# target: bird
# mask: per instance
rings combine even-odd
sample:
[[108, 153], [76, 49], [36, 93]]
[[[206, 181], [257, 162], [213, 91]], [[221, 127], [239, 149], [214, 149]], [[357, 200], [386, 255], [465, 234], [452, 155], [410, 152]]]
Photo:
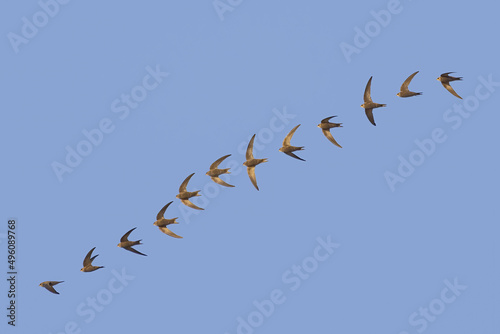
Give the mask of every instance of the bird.
[[181, 238], [183, 237], [179, 236], [166, 227], [167, 226], [171, 224], [177, 224], [179, 223], [175, 220], [179, 217], [177, 217], [170, 219], [166, 219], [164, 218], [164, 214], [166, 210], [173, 202], [172, 200], [171, 202], [167, 203], [158, 213], [156, 217], [157, 220], [153, 223], [154, 225], [159, 227], [160, 231], [172, 237], [177, 238]]
[[458, 81], [462, 80], [462, 77], [455, 77], [448, 75], [456, 72], [447, 72], [442, 74], [440, 74], [442, 75], [436, 79], [441, 82], [441, 83], [450, 93], [459, 98], [462, 99], [462, 97], [457, 94], [451, 86], [450, 83], [452, 81]]
[[402, 97], [409, 97], [418, 95], [422, 95], [422, 92], [413, 92], [408, 89], [408, 87], [411, 81], [418, 72], [419, 74], [419, 71], [417, 71], [412, 74], [405, 80], [401, 86], [400, 91], [401, 92], [397, 93], [397, 96]]
[[385, 107], [386, 105], [387, 104], [382, 104], [374, 103], [371, 98], [371, 84], [372, 78], [371, 76], [367, 83], [364, 94], [364, 103], [360, 106], [365, 109], [365, 111], [366, 115], [369, 120], [374, 126], [376, 125], [374, 119], [373, 114], [373, 110], [374, 108]]
[[140, 252], [133, 248], [132, 246], [137, 245], [141, 245], [142, 243], [141, 244], [142, 239], [137, 241], [129, 241], [128, 238], [129, 234], [137, 228], [135, 227], [134, 227], [123, 235], [120, 240], [120, 242], [117, 246], [125, 249], [129, 251], [140, 255], [147, 256], [147, 255]]
[[260, 159], [255, 159], [253, 155], [253, 146], [254, 140], [256, 135], [254, 134], [251, 139], [248, 145], [246, 153], [246, 161], [242, 164], [246, 166], [247, 166], [247, 170], [250, 180], [257, 190], [259, 190], [256, 179], [255, 172], [255, 167], [261, 163], [269, 161], [266, 159], [268, 158]]
[[302, 150], [304, 149], [303, 145], [302, 147], [297, 147], [290, 145], [290, 142], [294, 134], [297, 129], [301, 124], [300, 124], [296, 126], [288, 133], [288, 134], [283, 141], [282, 146], [279, 150], [279, 151], [284, 153], [296, 159], [303, 161], [306, 161], [293, 153], [295, 151]]
[[219, 178], [219, 175], [224, 174], [230, 174], [229, 170], [230, 168], [223, 169], [219, 169], [217, 168], [220, 163], [232, 154], [228, 154], [218, 159], [214, 162], [211, 164], [210, 169], [206, 174], [206, 175], [210, 176], [212, 180], [216, 183], [226, 187], [234, 187], [234, 185], [231, 185]]
[[175, 197], [180, 199], [182, 203], [191, 208], [199, 210], [205, 210], [195, 205], [191, 202], [190, 203], [189, 198], [197, 196], [202, 196], [198, 194], [200, 190], [192, 192], [185, 191], [188, 183], [191, 178], [195, 173], [192, 173], [185, 179], [179, 188], [179, 194]]
[[318, 126], [320, 128], [321, 128], [323, 133], [328, 140], [340, 148], [342, 148], [333, 137], [330, 131], [331, 128], [339, 127], [343, 127], [341, 123], [330, 123], [329, 120], [334, 117], [338, 117], [336, 116], [332, 116], [330, 117], [324, 118]]
[[91, 272], [101, 268], [105, 268], [102, 266], [93, 266], [92, 264], [93, 260], [99, 255], [96, 255], [92, 257], [92, 253], [96, 247], [95, 247], [91, 249], [86, 256], [83, 262], [83, 268], [80, 270], [83, 272]]
[[60, 293], [56, 291], [53, 286], [63, 282], [65, 281], [45, 281], [41, 283], [38, 285], [45, 288], [49, 291], [55, 294], [59, 294]]

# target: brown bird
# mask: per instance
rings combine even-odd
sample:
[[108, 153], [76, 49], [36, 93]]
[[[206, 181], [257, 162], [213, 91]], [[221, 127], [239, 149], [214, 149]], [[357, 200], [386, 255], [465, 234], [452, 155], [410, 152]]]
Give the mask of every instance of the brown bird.
[[185, 179], [179, 188], [179, 194], [175, 197], [180, 199], [182, 203], [191, 208], [199, 210], [205, 210], [202, 208], [200, 208], [188, 200], [192, 197], [198, 196], [202, 196], [198, 194], [200, 190], [192, 192], [190, 192], [186, 191], [187, 185], [191, 177], [196, 173], [192, 173]]
[[45, 288], [49, 291], [55, 294], [59, 294], [54, 288], [53, 286], [63, 282], [65, 281], [46, 281], [41, 283], [38, 285]]
[[167, 203], [158, 213], [156, 217], [157, 220], [153, 223], [154, 225], [159, 227], [160, 231], [172, 237], [177, 238], [183, 238], [174, 233], [165, 226], [167, 226], [171, 224], [177, 224], [179, 223], [175, 220], [179, 217], [177, 217], [170, 219], [165, 219], [164, 216], [166, 209], [170, 206], [173, 201]]
[[137, 228], [135, 227], [134, 227], [123, 235], [120, 240], [120, 242], [117, 246], [125, 249], [129, 251], [140, 255], [147, 256], [147, 255], [140, 252], [134, 249], [132, 246], [137, 245], [141, 245], [142, 243], [141, 244], [142, 239], [137, 241], [129, 241], [128, 238], [129, 234]]
[[365, 112], [367, 117], [371, 123], [375, 126], [376, 125], [374, 119], [373, 114], [373, 110], [374, 108], [385, 107], [386, 105], [387, 104], [382, 104], [374, 103], [371, 98], [371, 84], [372, 78], [371, 76], [369, 80], [367, 83], [364, 94], [364, 103], [360, 107], [365, 108]]
[[416, 71], [416, 72], [410, 75], [403, 83], [400, 89], [400, 92], [396, 94], [398, 95], [396, 96], [403, 97], [409, 97], [418, 95], [422, 95], [422, 93], [420, 92], [414, 92], [410, 91], [408, 87], [411, 81], [416, 74], [420, 72], [418, 71]]
[[83, 272], [91, 272], [101, 268], [105, 268], [102, 266], [93, 266], [92, 264], [93, 260], [99, 255], [96, 255], [92, 257], [92, 253], [96, 247], [95, 247], [91, 249], [86, 256], [83, 262], [83, 268], [80, 270]]
[[462, 80], [462, 77], [455, 77], [448, 75], [451, 73], [456, 73], [454, 72], [449, 72], [445, 73], [441, 74], [442, 75], [436, 79], [441, 82], [441, 83], [450, 93], [459, 98], [462, 99], [462, 97], [457, 94], [452, 87], [451, 88], [450, 82], [454, 81], [458, 81]]
[[296, 126], [288, 133], [288, 134], [283, 141], [282, 146], [279, 150], [279, 151], [284, 153], [296, 159], [300, 160], [305, 161], [305, 160], [297, 156], [293, 153], [294, 151], [303, 150], [304, 148], [303, 146], [301, 147], [290, 146], [290, 142], [296, 130], [300, 125], [300, 124]]
[[247, 166], [247, 170], [250, 180], [257, 190], [259, 190], [256, 179], [255, 172], [255, 167], [261, 163], [266, 162], [267, 162], [267, 159], [255, 159], [253, 155], [253, 145], [255, 137], [255, 133], [251, 139], [248, 145], [246, 153], [246, 161], [242, 164], [246, 166]]
[[318, 127], [321, 128], [323, 133], [328, 140], [340, 148], [343, 148], [337, 142], [334, 138], [330, 131], [331, 128], [339, 127], [343, 127], [341, 123], [330, 123], [329, 120], [334, 117], [338, 117], [336, 116], [332, 116], [326, 118], [322, 120], [320, 124], [318, 124]]
[[224, 174], [230, 174], [229, 170], [230, 168], [223, 169], [219, 169], [217, 168], [220, 163], [225, 159], [230, 156], [232, 155], [230, 154], [222, 157], [218, 159], [213, 163], [211, 164], [210, 169], [206, 174], [206, 175], [210, 176], [213, 181], [223, 186], [230, 187], [234, 187], [234, 185], [231, 185], [219, 178], [219, 175]]

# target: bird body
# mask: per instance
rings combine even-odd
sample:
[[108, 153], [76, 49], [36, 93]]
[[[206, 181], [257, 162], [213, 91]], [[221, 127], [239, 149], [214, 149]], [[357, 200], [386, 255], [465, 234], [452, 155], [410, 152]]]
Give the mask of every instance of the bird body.
[[83, 272], [91, 272], [101, 268], [105, 268], [102, 266], [93, 266], [92, 263], [94, 260], [98, 255], [96, 255], [92, 257], [92, 253], [96, 247], [95, 247], [91, 249], [86, 256], [83, 262], [83, 268], [80, 270]]
[[185, 179], [179, 188], [179, 194], [175, 197], [180, 199], [182, 203], [191, 208], [199, 210], [203, 210], [205, 209], [199, 207], [192, 203], [189, 199], [196, 196], [202, 196], [198, 194], [200, 191], [189, 192], [186, 190], [189, 182], [191, 178], [195, 173], [192, 173]]
[[300, 160], [305, 161], [305, 160], [299, 157], [293, 153], [293, 152], [301, 150], [304, 150], [304, 146], [300, 147], [290, 145], [290, 142], [295, 132], [300, 125], [300, 124], [296, 126], [288, 133], [288, 134], [283, 141], [282, 146], [279, 150], [279, 151], [284, 153], [296, 159]]
[[373, 109], [375, 108], [384, 107], [387, 105], [385, 104], [374, 103], [371, 98], [371, 84], [372, 78], [371, 76], [365, 88], [364, 97], [364, 103], [360, 106], [365, 109], [365, 113], [370, 122], [375, 126], [376, 124], [374, 120], [373, 113]]
[[411, 81], [418, 72], [419, 74], [419, 71], [416, 71], [407, 78], [403, 83], [400, 89], [400, 91], [401, 92], [397, 93], [397, 96], [405, 98], [406, 97], [410, 97], [419, 95], [423, 95], [422, 94], [421, 92], [414, 92], [410, 91], [408, 87]]
[[323, 133], [328, 140], [340, 148], [343, 148], [337, 142], [334, 138], [330, 131], [331, 128], [342, 127], [342, 123], [335, 123], [329, 122], [330, 119], [338, 116], [332, 116], [326, 118], [322, 120], [320, 124], [318, 124], [318, 127], [321, 128]]
[[452, 87], [451, 88], [450, 82], [454, 81], [458, 81], [462, 80], [462, 77], [455, 77], [448, 75], [455, 72], [447, 72], [442, 74], [440, 74], [442, 75], [436, 79], [439, 81], [440, 81], [444, 88], [445, 88], [453, 95], [461, 99], [462, 99], [462, 97], [458, 95]]
[[179, 236], [171, 231], [167, 226], [173, 224], [179, 224], [176, 220], [178, 217], [170, 219], [165, 219], [164, 216], [166, 209], [170, 206], [173, 201], [172, 201], [168, 203], [158, 212], [156, 219], [158, 219], [153, 223], [154, 225], [159, 227], [160, 231], [172, 237], [177, 238], [181, 238], [183, 237]]
[[143, 240], [132, 241], [128, 240], [128, 237], [131, 233], [133, 231], [137, 228], [135, 227], [134, 227], [123, 235], [120, 240], [120, 242], [117, 246], [125, 249], [131, 252], [141, 255], [146, 256], [146, 254], [144, 254], [138, 251], [131, 247], [133, 246], [142, 244], [141, 241]]
[[230, 156], [230, 154], [222, 157], [218, 159], [210, 166], [210, 170], [205, 174], [209, 176], [210, 176], [212, 180], [218, 184], [228, 187], [234, 187], [234, 185], [231, 185], [219, 178], [220, 175], [225, 174], [230, 174], [229, 170], [230, 168], [223, 169], [219, 169], [217, 168], [220, 163], [225, 159]]
[[45, 288], [49, 291], [55, 294], [59, 294], [60, 293], [56, 291], [53, 286], [63, 282], [65, 281], [46, 281], [41, 283], [38, 285]]
[[248, 145], [246, 153], [246, 161], [242, 164], [247, 167], [247, 172], [252, 183], [257, 190], [259, 190], [256, 179], [255, 172], [255, 167], [260, 164], [268, 161], [266, 158], [262, 159], [255, 159], [253, 155], [253, 146], [254, 140], [256, 135], [254, 134], [251, 139]]

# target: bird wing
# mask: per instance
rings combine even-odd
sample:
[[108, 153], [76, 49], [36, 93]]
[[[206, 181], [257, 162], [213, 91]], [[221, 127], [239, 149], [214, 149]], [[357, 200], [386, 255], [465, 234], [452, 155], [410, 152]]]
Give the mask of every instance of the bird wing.
[[419, 74], [419, 71], [416, 71], [416, 72], [412, 74], [405, 80], [400, 89], [403, 93], [404, 92], [408, 91], [408, 87], [411, 81], [418, 72]]
[[147, 256], [147, 255], [142, 253], [131, 247], [125, 247], [125, 249], [132, 252], [140, 255]]
[[366, 115], [369, 120], [374, 126], [376, 125], [374, 119], [373, 112], [373, 108], [367, 108], [369, 109], [365, 109], [365, 111]]
[[255, 167], [247, 167], [247, 171], [250, 179], [252, 183], [255, 187], [258, 191], [259, 190], [256, 179], [255, 171]]
[[251, 139], [248, 145], [246, 153], [246, 160], [249, 160], [254, 159], [253, 154], [253, 145], [255, 137], [255, 134], [254, 134]]
[[120, 242], [123, 242], [128, 241], [128, 237], [132, 231], [133, 231], [137, 228], [135, 227], [133, 228], [127, 232], [121, 237]]
[[342, 148], [336, 141], [330, 131], [330, 130], [321, 129], [326, 138], [335, 145], [339, 147], [340, 148]]
[[290, 145], [290, 142], [296, 130], [301, 124], [300, 124], [296, 126], [288, 133], [288, 134], [283, 141], [283, 144], [281, 144], [285, 147]]
[[441, 73], [441, 77], [448, 77], [449, 78], [450, 77], [449, 74], [454, 73], [456, 72], [447, 72], [442, 74]]
[[462, 99], [462, 97], [457, 94], [449, 83], [440, 82], [442, 83], [442, 84], [450, 93], [459, 98]]
[[54, 288], [53, 286], [49, 284], [45, 284], [44, 287], [49, 291], [55, 294], [59, 294]]
[[236, 187], [233, 185], [231, 185], [227, 183], [218, 177], [211, 177], [211, 178], [214, 182], [223, 186], [230, 187]]
[[172, 201], [168, 203], [158, 212], [158, 213], [156, 217], [156, 220], [161, 220], [159, 219], [164, 218], [164, 214], [166, 210], [170, 205], [173, 201]]
[[187, 206], [194, 209], [200, 210], [204, 210], [204, 209], [199, 207], [195, 205], [187, 199], [182, 199], [181, 202]]
[[84, 259], [83, 264], [84, 268], [85, 267], [89, 265], [91, 265], [93, 259], [91, 259], [92, 252], [93, 252], [96, 247], [95, 247], [91, 249], [88, 253]]
[[159, 227], [160, 231], [161, 231], [166, 234], [172, 237], [177, 238], [184, 238], [174, 233], [166, 227]]
[[226, 155], [216, 160], [215, 162], [211, 164], [210, 169], [211, 170], [216, 169], [221, 162], [228, 157], [232, 155], [231, 154], [227, 154], [229, 155]]
[[189, 175], [183, 182], [180, 186], [179, 189], [179, 193], [185, 192], [187, 187], [187, 185], [189, 182], [191, 178], [195, 173], [193, 173]]
[[338, 116], [331, 116], [326, 118], [325, 118], [320, 122], [323, 123], [328, 123], [331, 118], [336, 117]]
[[299, 157], [292, 152], [285, 152], [286, 155], [287, 153], [287, 155], [302, 161], [306, 161], [305, 160]]
[[367, 83], [364, 93], [364, 101], [365, 103], [370, 102], [372, 102], [371, 95], [371, 84], [372, 78], [371, 76]]

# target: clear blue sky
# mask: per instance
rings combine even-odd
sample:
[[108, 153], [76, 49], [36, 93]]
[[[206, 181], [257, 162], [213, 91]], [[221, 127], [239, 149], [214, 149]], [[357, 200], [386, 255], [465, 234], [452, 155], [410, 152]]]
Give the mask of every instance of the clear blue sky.
[[[197, 1], [101, 2], [33, 0], [0, 4], [2, 114], [0, 122], [0, 146], [2, 151], [0, 250], [1, 273], [1, 333], [105, 333], [114, 332], [231, 333], [499, 333], [499, 290], [498, 203], [499, 174], [498, 143], [500, 81], [497, 19], [500, 5], [490, 0], [467, 3], [400, 0], [334, 2], [274, 1]], [[17, 327], [7, 326], [7, 219], [17, 218]], [[248, 139], [257, 132], [254, 156], [270, 160], [256, 168], [259, 192], [252, 185], [242, 164]], [[233, 154], [220, 167], [232, 167], [228, 181], [236, 188], [222, 188], [205, 175], [211, 163], [225, 154]], [[172, 230], [185, 238], [173, 240], [152, 225], [161, 206], [174, 200], [165, 217], [180, 217]], [[193, 202], [207, 210], [198, 212], [182, 205], [175, 197], [182, 180], [196, 172], [187, 189], [203, 194]], [[388, 105], [373, 112], [378, 126], [370, 125], [362, 108], [364, 87], [372, 75], [372, 101]], [[334, 114], [344, 127], [331, 130], [342, 149], [330, 144], [316, 124]], [[278, 151], [286, 134], [299, 123], [291, 144], [306, 148], [297, 154], [307, 162], [295, 160]], [[136, 249], [149, 255], [145, 258], [116, 247], [122, 234], [134, 227], [130, 240], [144, 240]], [[463, 100], [453, 97], [435, 78], [451, 70], [464, 81], [451, 83]], [[106, 267], [91, 273], [80, 273], [84, 256], [93, 246], [98, 256], [94, 263]], [[424, 95], [405, 99], [396, 96], [404, 79], [417, 70], [409, 88]], [[56, 286], [61, 295], [54, 295], [37, 285], [46, 280], [66, 281]]]

